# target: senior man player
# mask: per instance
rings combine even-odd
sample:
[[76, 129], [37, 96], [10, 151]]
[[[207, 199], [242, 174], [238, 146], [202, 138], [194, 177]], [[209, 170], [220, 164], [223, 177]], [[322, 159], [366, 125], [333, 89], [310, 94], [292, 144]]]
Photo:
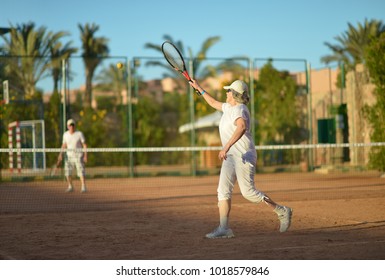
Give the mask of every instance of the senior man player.
[[[68, 129], [63, 135], [62, 149], [67, 149], [66, 155], [65, 166], [65, 175], [68, 183], [68, 187], [66, 192], [73, 192], [74, 188], [73, 189], [72, 177], [71, 175], [74, 168], [77, 170], [77, 174], [81, 181], [81, 192], [83, 193], [87, 192], [85, 181], [85, 164], [87, 161], [87, 151], [85, 150], [87, 147], [86, 143], [85, 138], [82, 132], [75, 129], [75, 122], [72, 118], [67, 121], [67, 127]], [[58, 162], [62, 162], [62, 156], [63, 150], [62, 150], [58, 157]], [[84, 152], [78, 150], [84, 148]]]

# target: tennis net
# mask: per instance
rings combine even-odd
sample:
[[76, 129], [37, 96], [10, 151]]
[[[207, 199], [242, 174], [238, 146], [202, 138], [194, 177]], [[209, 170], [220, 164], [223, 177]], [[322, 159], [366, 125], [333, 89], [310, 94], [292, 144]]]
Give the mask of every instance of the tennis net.
[[[219, 173], [221, 163], [218, 157], [218, 152], [222, 149], [218, 145], [208, 147], [165, 147], [101, 148], [87, 148], [88, 160], [86, 165], [87, 177], [93, 178], [114, 177], [144, 177], [167, 176], [195, 176], [214, 175]], [[258, 158], [256, 173], [291, 172], [344, 172], [354, 170], [383, 170], [381, 155], [385, 150], [385, 142], [373, 143], [315, 144], [289, 145], [272, 145], [256, 146]], [[61, 149], [57, 148], [1, 148], [0, 152], [1, 158], [1, 181], [27, 177], [31, 180], [43, 179], [48, 180], [59, 176], [63, 177], [63, 165], [54, 177], [50, 175], [50, 169], [56, 162], [57, 157]], [[29, 158], [30, 153], [40, 153], [46, 156], [47, 167], [42, 169], [30, 168], [23, 159]]]

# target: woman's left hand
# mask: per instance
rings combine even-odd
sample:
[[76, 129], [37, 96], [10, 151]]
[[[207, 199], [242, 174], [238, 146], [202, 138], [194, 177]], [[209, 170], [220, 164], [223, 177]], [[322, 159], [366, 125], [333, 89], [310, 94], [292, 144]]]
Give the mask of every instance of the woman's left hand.
[[224, 149], [220, 151], [218, 156], [220, 160], [226, 160], [227, 158], [227, 151]]

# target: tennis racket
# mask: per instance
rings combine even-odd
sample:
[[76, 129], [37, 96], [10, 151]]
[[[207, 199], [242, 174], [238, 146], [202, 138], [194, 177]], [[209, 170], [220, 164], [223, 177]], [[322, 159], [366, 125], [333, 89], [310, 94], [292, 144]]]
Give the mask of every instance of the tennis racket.
[[[170, 64], [173, 69], [181, 73], [189, 82], [193, 80], [190, 77], [186, 68], [185, 62], [182, 55], [175, 45], [169, 41], [165, 41], [162, 45], [162, 51], [166, 60]], [[197, 90], [195, 90], [198, 95], [202, 94]]]
[[52, 178], [55, 174], [56, 175], [57, 170], [60, 166], [61, 161], [58, 160], [51, 168], [50, 175]]

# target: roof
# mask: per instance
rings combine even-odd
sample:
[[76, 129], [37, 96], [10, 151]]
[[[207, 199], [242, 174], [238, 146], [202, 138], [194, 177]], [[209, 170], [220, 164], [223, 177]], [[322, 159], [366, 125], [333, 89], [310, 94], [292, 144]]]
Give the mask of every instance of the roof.
[[183, 125], [179, 127], [179, 133], [183, 133], [192, 130], [193, 128], [198, 129], [209, 128], [214, 127], [218, 127], [221, 118], [223, 113], [221, 111], [217, 111], [211, 114], [210, 114], [198, 119], [197, 120], [194, 124], [192, 123], [188, 123]]

